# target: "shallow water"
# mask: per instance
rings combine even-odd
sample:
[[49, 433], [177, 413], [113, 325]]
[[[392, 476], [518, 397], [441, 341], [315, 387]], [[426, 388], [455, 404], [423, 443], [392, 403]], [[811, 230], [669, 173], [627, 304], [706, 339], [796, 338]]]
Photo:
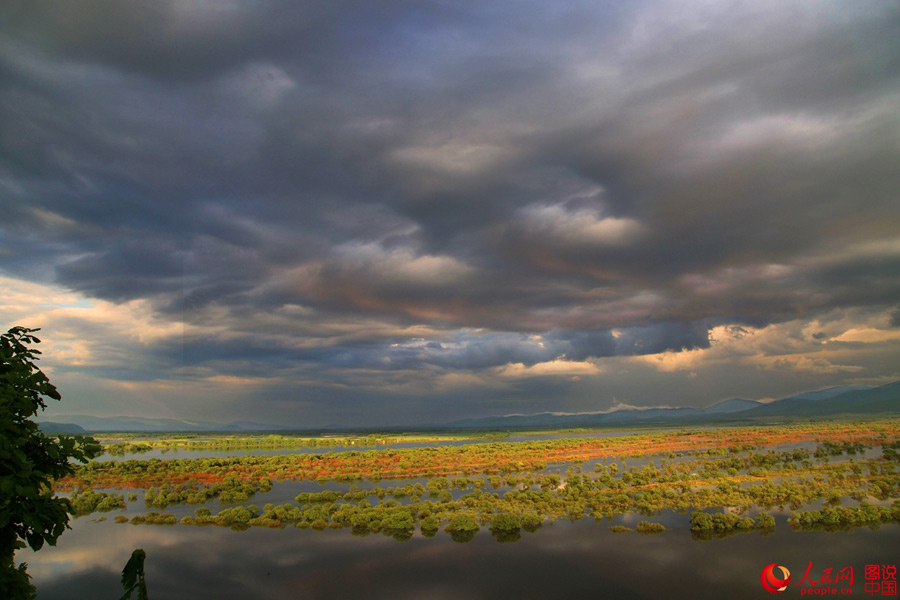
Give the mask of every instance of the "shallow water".
[[[516, 543], [498, 543], [484, 527], [470, 543], [456, 543], [444, 531], [429, 539], [417, 534], [405, 543], [377, 534], [357, 538], [348, 531], [274, 530], [255, 528], [240, 533], [219, 527], [137, 526], [79, 519], [55, 546], [33, 553], [20, 552], [16, 558], [27, 561], [41, 600], [84, 598], [118, 598], [120, 572], [134, 547], [147, 551], [146, 574], [152, 600], [192, 598], [242, 599], [263, 598], [345, 599], [355, 597], [397, 599], [598, 598], [770, 598], [759, 582], [761, 569], [774, 561], [789, 568], [794, 578], [786, 597], [796, 597], [810, 585], [796, 586], [811, 560], [818, 578], [824, 568], [855, 568], [854, 595], [864, 595], [863, 567], [867, 564], [893, 564], [900, 555], [900, 526], [887, 524], [878, 530], [858, 529], [850, 533], [793, 532], [779, 519], [777, 532], [766, 538], [755, 532], [704, 542], [691, 539], [687, 515], [671, 514], [660, 520], [672, 529], [660, 535], [616, 534], [588, 519], [573, 523], [562, 521], [525, 534]], [[627, 523], [642, 518], [628, 515], [615, 519]]]
[[293, 454], [323, 454], [336, 452], [378, 450], [389, 448], [395, 449], [446, 446], [456, 446], [489, 443], [563, 439], [577, 437], [601, 438], [606, 437], [616, 437], [670, 431], [669, 429], [652, 430], [622, 430], [599, 432], [580, 432], [514, 435], [501, 438], [488, 440], [475, 437], [464, 439], [436, 441], [418, 441], [370, 445], [359, 444], [353, 445], [338, 445], [327, 447], [293, 447], [266, 449], [244, 449], [198, 450], [171, 448], [157, 448], [144, 452], [116, 455], [102, 454], [95, 460], [102, 461], [146, 460], [153, 458], [164, 459], [191, 458], [221, 458], [260, 455], [267, 456]]

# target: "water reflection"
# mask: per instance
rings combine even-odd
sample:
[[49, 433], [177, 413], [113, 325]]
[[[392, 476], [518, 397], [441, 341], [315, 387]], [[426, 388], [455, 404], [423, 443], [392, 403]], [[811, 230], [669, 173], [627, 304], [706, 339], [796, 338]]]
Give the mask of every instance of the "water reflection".
[[134, 547], [147, 550], [147, 575], [151, 597], [156, 600], [188, 598], [268, 598], [343, 599], [363, 595], [367, 598], [595, 598], [749, 598], [766, 596], [758, 581], [761, 567], [776, 561], [802, 574], [811, 560], [815, 569], [853, 567], [859, 572], [857, 586], [862, 593], [862, 571], [865, 564], [892, 563], [900, 553], [900, 528], [894, 525], [836, 533], [790, 531], [781, 520], [775, 533], [767, 537], [753, 533], [705, 542], [693, 542], [684, 515], [671, 514], [661, 517], [670, 529], [662, 535], [615, 534], [589, 520], [556, 522], [533, 533], [521, 534], [515, 544], [484, 530], [472, 534], [464, 545], [442, 532], [429, 540], [417, 530], [402, 543], [380, 533], [358, 538], [348, 531], [274, 530], [255, 528], [240, 533], [218, 527], [136, 526], [78, 520], [55, 546], [33, 553], [19, 552], [17, 559], [27, 561], [42, 600], [120, 597], [119, 574]]

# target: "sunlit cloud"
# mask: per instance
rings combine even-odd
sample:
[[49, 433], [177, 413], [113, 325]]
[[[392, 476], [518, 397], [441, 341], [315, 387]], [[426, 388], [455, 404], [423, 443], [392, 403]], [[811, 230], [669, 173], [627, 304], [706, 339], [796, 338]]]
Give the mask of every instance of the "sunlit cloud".
[[0, 323], [5, 323], [7, 328], [17, 325], [41, 329], [40, 337], [44, 340], [40, 350], [47, 355], [44, 362], [50, 371], [59, 366], [76, 367], [93, 366], [121, 362], [123, 352], [134, 346], [146, 347], [161, 340], [181, 338], [185, 331], [184, 323], [166, 319], [159, 316], [148, 301], [138, 300], [120, 304], [86, 298], [55, 286], [31, 282], [5, 276], [0, 278]]
[[522, 363], [511, 363], [499, 368], [496, 373], [502, 377], [516, 378], [552, 376], [571, 376], [594, 375], [602, 373], [602, 369], [593, 363], [584, 361], [573, 361], [561, 359], [554, 360], [527, 366]]
[[430, 146], [417, 146], [402, 148], [394, 151], [391, 155], [392, 160], [405, 165], [451, 175], [466, 175], [488, 170], [510, 156], [510, 150], [504, 147], [488, 143], [470, 143], [459, 140]]
[[581, 209], [569, 210], [559, 205], [539, 205], [528, 207], [522, 210], [520, 223], [526, 234], [544, 237], [564, 245], [609, 245], [614, 246], [632, 243], [646, 233], [646, 228], [634, 219], [603, 216], [595, 209]]
[[847, 331], [838, 336], [831, 339], [828, 341], [841, 342], [855, 342], [869, 344], [876, 344], [882, 342], [887, 342], [900, 340], [900, 331], [869, 328], [855, 328]]
[[711, 362], [710, 357], [710, 350], [698, 349], [694, 350], [677, 352], [667, 352], [639, 357], [637, 357], [633, 360], [646, 363], [663, 372], [688, 371], [694, 370]]
[[[838, 342], [854, 343], [858, 346], [869, 345], [878, 353], [885, 346], [900, 350], [900, 331], [873, 327], [850, 327], [851, 324], [864, 322], [879, 323], [885, 321], [882, 314], [870, 312], [834, 313], [813, 321], [797, 320], [756, 328], [745, 326], [718, 326], [710, 330], [710, 347], [678, 352], [668, 352], [637, 357], [631, 360], [650, 365], [663, 372], [696, 371], [701, 372], [728, 364], [738, 364], [761, 371], [801, 372], [819, 374], [857, 373], [867, 369], [861, 364], [852, 364], [859, 351], [843, 347]], [[832, 335], [827, 331], [840, 332]]]
[[337, 249], [334, 266], [341, 271], [360, 277], [369, 277], [382, 279], [388, 282], [415, 284], [428, 287], [446, 285], [458, 282], [476, 272], [473, 268], [452, 257], [424, 254], [418, 255], [409, 248], [386, 249], [377, 244], [350, 244]]

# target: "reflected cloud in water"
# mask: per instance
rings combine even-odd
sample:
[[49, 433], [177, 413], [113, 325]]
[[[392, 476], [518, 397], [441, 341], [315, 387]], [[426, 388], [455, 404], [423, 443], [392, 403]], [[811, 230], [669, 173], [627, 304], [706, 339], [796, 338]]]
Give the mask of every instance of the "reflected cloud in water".
[[401, 543], [381, 534], [356, 537], [345, 531], [251, 529], [241, 533], [218, 527], [142, 526], [80, 520], [60, 540], [59, 545], [33, 553], [19, 552], [18, 560], [27, 561], [42, 600], [119, 596], [118, 577], [132, 549], [140, 547], [147, 551], [147, 578], [153, 600], [205, 597], [226, 599], [299, 597], [308, 599], [357, 597], [364, 589], [366, 598], [544, 598], [569, 597], [658, 598], [662, 592], [669, 598], [759, 597], [759, 570], [768, 563], [778, 562], [802, 573], [811, 560], [815, 570], [853, 566], [861, 575], [864, 564], [889, 561], [900, 554], [900, 527], [885, 525], [879, 530], [857, 529], [850, 533], [792, 532], [780, 521], [777, 532], [767, 537], [752, 533], [706, 542], [693, 541], [687, 528], [687, 515], [683, 525], [660, 535], [614, 534], [603, 523], [562, 521], [522, 535], [516, 543], [499, 543], [485, 527], [468, 544], [455, 543], [445, 531], [428, 540], [417, 531], [409, 541]]

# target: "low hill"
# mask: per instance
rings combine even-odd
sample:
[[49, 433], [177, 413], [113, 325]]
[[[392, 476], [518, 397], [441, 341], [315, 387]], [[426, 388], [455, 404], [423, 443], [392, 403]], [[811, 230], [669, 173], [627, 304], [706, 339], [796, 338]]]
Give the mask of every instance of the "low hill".
[[702, 411], [706, 414], [729, 414], [748, 410], [764, 405], [759, 401], [737, 398], [733, 398], [713, 404]]
[[83, 434], [87, 433], [86, 430], [78, 425], [71, 423], [60, 423], [47, 421], [38, 424], [40, 430], [45, 434], [53, 435], [58, 434]]

